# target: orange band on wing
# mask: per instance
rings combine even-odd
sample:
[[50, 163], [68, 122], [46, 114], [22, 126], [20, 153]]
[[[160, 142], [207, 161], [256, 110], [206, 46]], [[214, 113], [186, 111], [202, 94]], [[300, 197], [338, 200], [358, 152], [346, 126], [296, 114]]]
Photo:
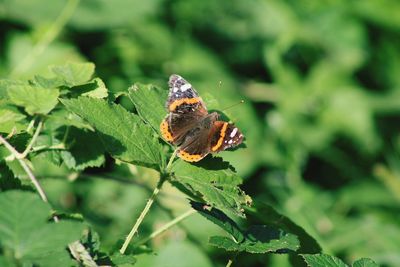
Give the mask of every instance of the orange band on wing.
[[191, 154], [186, 152], [182, 150], [179, 150], [178, 155], [181, 159], [182, 159], [189, 162], [196, 162], [202, 159], [203, 157], [203, 155], [197, 154]]
[[164, 119], [160, 125], [160, 131], [162, 135], [162, 136], [166, 141], [171, 142], [173, 141], [173, 137], [170, 131], [169, 130], [169, 126], [167, 120]]
[[173, 112], [177, 107], [183, 104], [195, 104], [200, 102], [200, 98], [198, 97], [194, 97], [196, 98], [184, 98], [176, 100], [170, 104], [169, 109], [169, 111]]
[[213, 151], [215, 151], [219, 149], [222, 145], [223, 141], [225, 137], [226, 132], [228, 124], [226, 121], [222, 127], [220, 134], [220, 136], [216, 144], [217, 145], [215, 145], [210, 149]]

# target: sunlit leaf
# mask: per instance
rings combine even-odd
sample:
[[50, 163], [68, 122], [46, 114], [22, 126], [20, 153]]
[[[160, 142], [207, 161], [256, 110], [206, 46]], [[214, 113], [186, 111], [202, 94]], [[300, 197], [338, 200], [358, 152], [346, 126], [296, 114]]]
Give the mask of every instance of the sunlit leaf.
[[57, 65], [51, 67], [52, 72], [58, 77], [64, 80], [64, 81], [69, 87], [80, 85], [86, 82], [90, 79], [94, 72], [95, 67], [93, 63], [74, 63], [70, 62], [63, 65]]
[[[221, 169], [209, 169], [179, 160], [173, 167], [174, 175], [174, 181], [175, 181], [181, 184], [188, 190], [195, 194], [200, 194], [203, 199], [210, 205], [220, 209], [228, 211], [240, 216], [243, 216], [243, 205], [250, 201], [249, 197], [238, 187], [242, 183], [242, 179], [229, 169], [225, 167]], [[214, 167], [218, 167], [218, 158], [210, 159], [209, 163], [214, 160]], [[208, 161], [204, 160], [202, 164]]]
[[28, 113], [32, 115], [35, 114], [47, 114], [56, 106], [58, 102], [59, 90], [55, 89], [42, 88], [28, 85], [22, 85], [18, 86], [12, 86], [7, 89], [8, 95], [10, 99], [15, 105], [23, 107], [26, 111]]
[[168, 91], [149, 85], [136, 84], [129, 89], [129, 97], [134, 104], [137, 110], [139, 115], [147, 122], [158, 132], [162, 120], [167, 114], [166, 110], [165, 105], [167, 98]]
[[162, 147], [154, 133], [138, 116], [131, 113], [126, 110], [121, 106], [114, 104], [110, 104], [103, 100], [85, 97], [81, 97], [77, 99], [62, 100], [62, 103], [71, 111], [79, 115], [95, 128], [99, 134], [107, 151], [114, 157], [124, 161], [153, 168], [158, 169], [162, 166], [163, 158], [161, 153]]

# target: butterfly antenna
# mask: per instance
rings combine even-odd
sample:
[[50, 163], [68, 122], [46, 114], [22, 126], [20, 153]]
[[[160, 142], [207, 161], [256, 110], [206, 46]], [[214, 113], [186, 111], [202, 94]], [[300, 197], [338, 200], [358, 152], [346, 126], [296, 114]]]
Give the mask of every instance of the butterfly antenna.
[[[236, 106], [245, 102], [243, 99], [239, 101], [239, 102], [225, 108], [220, 111], [225, 111]], [[222, 83], [221, 79], [218, 83], [218, 88], [221, 88], [222, 87]]]
[[239, 102], [225, 108], [220, 111], [225, 111], [236, 106], [240, 104], [243, 104], [245, 101], [243, 99], [239, 101]]

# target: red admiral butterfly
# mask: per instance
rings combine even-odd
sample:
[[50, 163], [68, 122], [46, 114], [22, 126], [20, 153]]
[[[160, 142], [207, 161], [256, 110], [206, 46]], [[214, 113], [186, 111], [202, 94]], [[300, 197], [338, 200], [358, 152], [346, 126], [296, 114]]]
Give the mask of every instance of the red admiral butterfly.
[[194, 88], [184, 79], [181, 76], [173, 74], [169, 80], [169, 95], [166, 103], [166, 107], [169, 113], [160, 125], [160, 130], [163, 137], [166, 141], [179, 147], [178, 152], [178, 156], [184, 160], [190, 162], [196, 162], [204, 158], [207, 154], [219, 152], [231, 147], [239, 145], [243, 140], [243, 135], [233, 124], [223, 121], [218, 120], [219, 114], [215, 112], [209, 114], [204, 103]]

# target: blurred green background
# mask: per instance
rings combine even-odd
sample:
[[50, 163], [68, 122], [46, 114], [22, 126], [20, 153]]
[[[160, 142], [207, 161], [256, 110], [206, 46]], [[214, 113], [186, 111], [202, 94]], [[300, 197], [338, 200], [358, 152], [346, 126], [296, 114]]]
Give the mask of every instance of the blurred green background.
[[[360, 257], [370, 257], [383, 266], [400, 266], [400, 0], [329, 0], [280, 1], [268, 0], [197, 1], [193, 0], [72, 0], [66, 1], [24, 0], [0, 0], [0, 78], [27, 79], [36, 74], [48, 75], [48, 66], [69, 61], [90, 61], [96, 64], [96, 75], [104, 80], [109, 90], [115, 93], [125, 90], [135, 82], [150, 83], [166, 88], [169, 74], [176, 73], [183, 75], [201, 94], [210, 108], [230, 106], [244, 99], [245, 103], [224, 112], [244, 132], [247, 148], [221, 153], [223, 158], [230, 161], [244, 180], [243, 189], [254, 199], [269, 202], [316, 238], [325, 253], [334, 254], [349, 262]], [[104, 248], [110, 247], [126, 234], [143, 206], [156, 180], [156, 174], [151, 171], [108, 161], [103, 168], [86, 170], [74, 183], [70, 182], [76, 175], [63, 167], [51, 166], [37, 159], [34, 163], [54, 206], [61, 210], [82, 213], [99, 234]], [[224, 266], [228, 258], [224, 251], [207, 246], [207, 237], [219, 229], [195, 215], [184, 223], [153, 242], [157, 256], [144, 254], [138, 257], [137, 266], [158, 266], [169, 263], [173, 266]], [[138, 234], [144, 236], [187, 208], [187, 200], [175, 190], [167, 187]], [[237, 266], [289, 266], [286, 255], [262, 255], [248, 258], [244, 255], [236, 260]], [[129, 101], [121, 97], [119, 102], [129, 108]], [[211, 94], [219, 103], [207, 101]], [[134, 174], [135, 179], [118, 181]]]

